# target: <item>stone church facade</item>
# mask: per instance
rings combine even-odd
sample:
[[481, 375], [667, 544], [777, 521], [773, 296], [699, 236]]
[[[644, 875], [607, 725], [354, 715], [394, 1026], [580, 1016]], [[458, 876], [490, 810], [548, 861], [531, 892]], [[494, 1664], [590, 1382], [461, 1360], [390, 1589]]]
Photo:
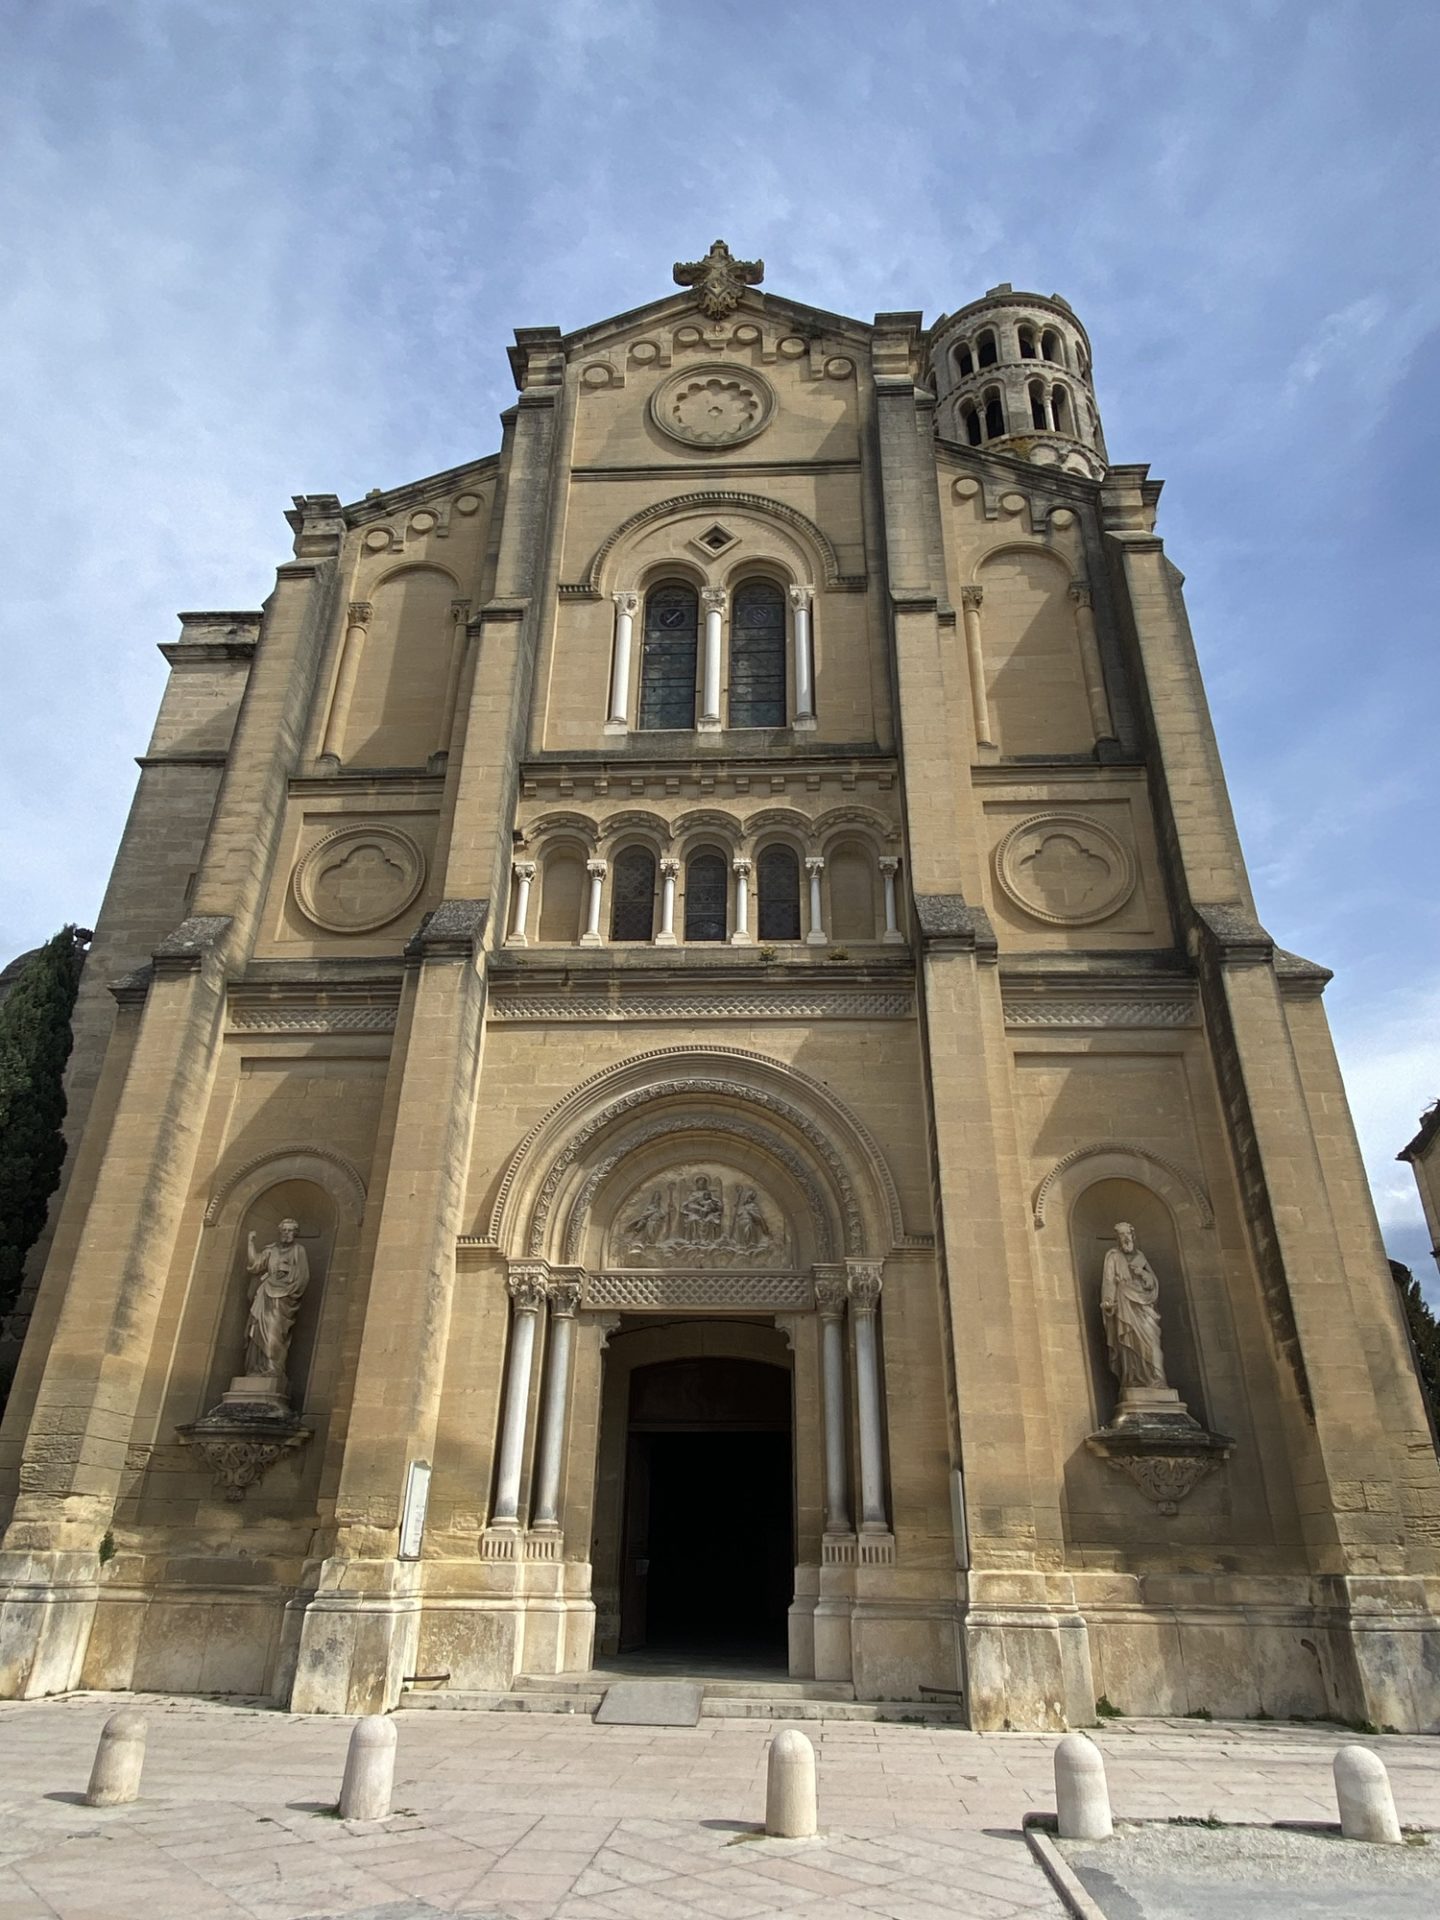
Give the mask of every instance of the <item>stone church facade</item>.
[[293, 547], [262, 613], [188, 613], [87, 968], [70, 1076], [72, 1145], [0, 1450], [0, 1688], [13, 1697], [80, 1687], [266, 1692], [302, 1711], [386, 1710], [413, 1676], [476, 1694], [641, 1651], [766, 1658], [864, 1699], [962, 1699], [973, 1726], [1057, 1727], [1091, 1721], [1100, 1695], [1128, 1713], [1335, 1714], [1404, 1729], [1440, 1726], [1440, 1481], [1321, 1005], [1325, 970], [1280, 949], [1256, 918], [1174, 569], [1155, 530], [1159, 483], [1106, 454], [1084, 329], [1065, 301], [998, 288], [927, 328], [913, 311], [854, 321], [779, 296], [717, 243], [667, 297], [580, 330], [519, 329], [500, 452], [357, 502], [298, 497]]

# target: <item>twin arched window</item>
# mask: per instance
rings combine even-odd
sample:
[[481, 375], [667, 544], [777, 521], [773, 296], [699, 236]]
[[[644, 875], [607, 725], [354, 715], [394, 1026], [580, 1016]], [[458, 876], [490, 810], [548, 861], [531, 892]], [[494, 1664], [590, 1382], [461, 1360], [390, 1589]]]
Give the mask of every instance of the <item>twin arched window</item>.
[[[695, 725], [700, 622], [698, 592], [688, 582], [671, 580], [658, 583], [646, 594], [638, 726], [644, 730], [691, 730]], [[728, 725], [733, 728], [782, 727], [786, 724], [786, 610], [783, 589], [767, 579], [744, 581], [735, 591], [731, 603]]]

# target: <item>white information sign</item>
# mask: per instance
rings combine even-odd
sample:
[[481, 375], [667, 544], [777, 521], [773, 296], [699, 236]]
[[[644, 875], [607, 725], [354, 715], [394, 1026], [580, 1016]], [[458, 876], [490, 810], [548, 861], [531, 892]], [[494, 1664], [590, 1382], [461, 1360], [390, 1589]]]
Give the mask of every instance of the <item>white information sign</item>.
[[420, 1557], [426, 1514], [431, 1474], [429, 1462], [415, 1461], [409, 1465], [401, 1522], [399, 1552], [401, 1558], [414, 1560]]

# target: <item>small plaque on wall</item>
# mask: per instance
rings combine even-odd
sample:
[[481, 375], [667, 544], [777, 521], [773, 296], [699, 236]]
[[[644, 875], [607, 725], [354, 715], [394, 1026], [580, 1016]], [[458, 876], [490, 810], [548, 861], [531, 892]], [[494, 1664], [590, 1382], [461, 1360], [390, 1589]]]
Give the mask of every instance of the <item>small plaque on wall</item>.
[[422, 1461], [413, 1461], [408, 1468], [400, 1531], [399, 1558], [418, 1561], [421, 1553], [431, 1475], [431, 1465]]

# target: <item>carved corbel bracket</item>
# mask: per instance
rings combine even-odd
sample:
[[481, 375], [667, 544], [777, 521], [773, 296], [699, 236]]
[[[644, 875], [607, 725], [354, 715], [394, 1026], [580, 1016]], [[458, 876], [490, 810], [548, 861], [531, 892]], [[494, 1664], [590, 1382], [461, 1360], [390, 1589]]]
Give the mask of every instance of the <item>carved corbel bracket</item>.
[[176, 1429], [181, 1442], [194, 1448], [213, 1476], [215, 1488], [230, 1503], [243, 1501], [247, 1492], [281, 1458], [303, 1447], [311, 1437], [311, 1430], [290, 1415], [238, 1418], [217, 1413]]
[[1180, 1503], [1212, 1472], [1228, 1459], [1235, 1445], [1227, 1436], [1211, 1433], [1186, 1418], [1151, 1421], [1124, 1421], [1086, 1436], [1086, 1446], [1115, 1470], [1124, 1473], [1165, 1517], [1176, 1515]]

